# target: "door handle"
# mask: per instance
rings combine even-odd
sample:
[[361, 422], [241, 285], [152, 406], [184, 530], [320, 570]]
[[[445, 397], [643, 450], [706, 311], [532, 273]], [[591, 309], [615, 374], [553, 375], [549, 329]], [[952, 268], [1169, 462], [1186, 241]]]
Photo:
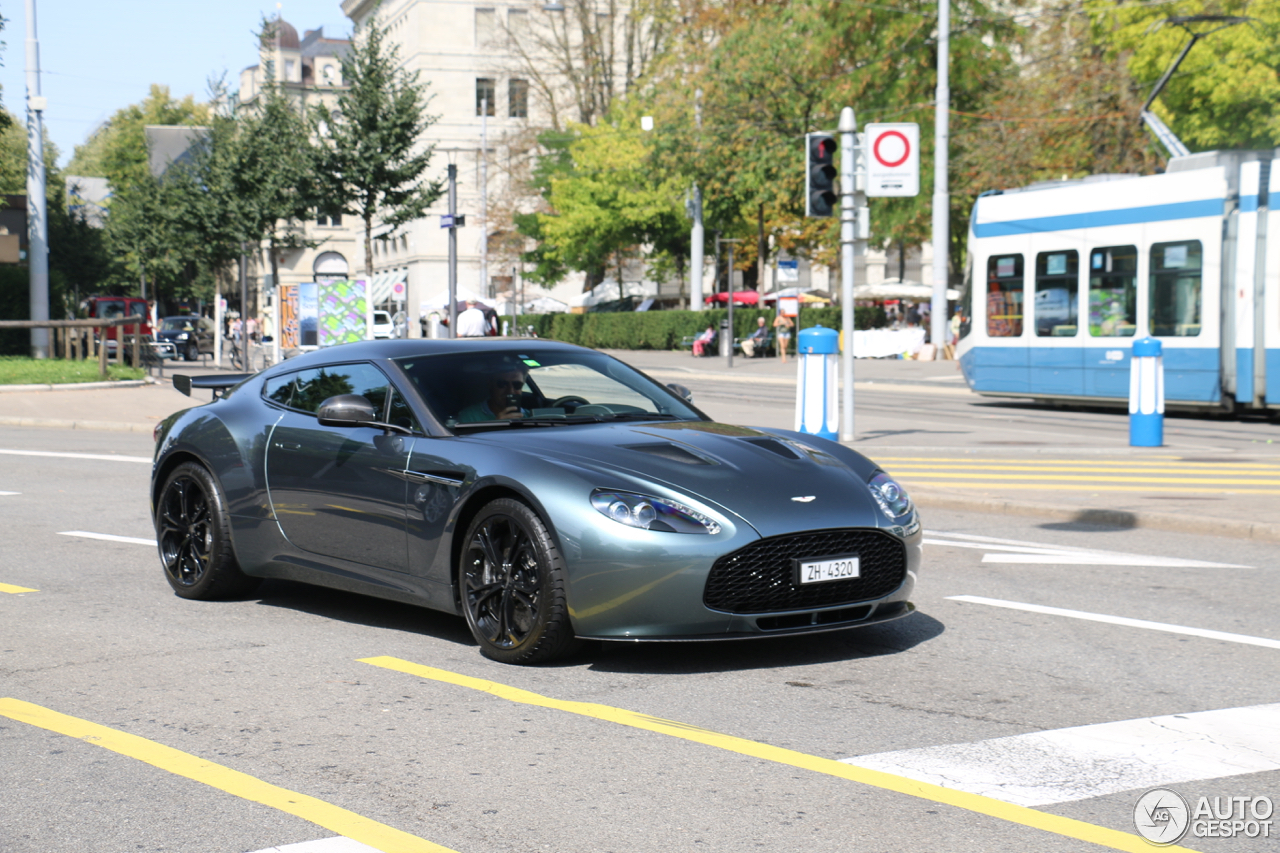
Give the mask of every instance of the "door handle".
[[301, 443], [277, 441], [274, 445], [279, 449], [287, 451], [298, 451], [302, 449]]
[[451, 475], [443, 473], [433, 473], [414, 471], [410, 470], [403, 473], [404, 477], [411, 482], [424, 483], [431, 483], [451, 487], [461, 486], [464, 481], [464, 477]]

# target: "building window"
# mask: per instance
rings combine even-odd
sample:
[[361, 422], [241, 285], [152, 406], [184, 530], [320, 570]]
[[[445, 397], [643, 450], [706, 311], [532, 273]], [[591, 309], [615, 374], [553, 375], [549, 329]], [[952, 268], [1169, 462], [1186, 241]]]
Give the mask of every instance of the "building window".
[[521, 44], [528, 34], [529, 21], [527, 10], [511, 9], [508, 12], [507, 26], [509, 39], [516, 44]]
[[295, 64], [294, 60], [285, 60], [284, 64], [285, 78], [286, 81], [293, 81], [295, 72]]
[[340, 227], [342, 224], [342, 216], [339, 212], [338, 214], [328, 215], [322, 214], [317, 216], [316, 224], [319, 226], [327, 226]]
[[496, 86], [494, 78], [476, 78], [476, 115], [495, 116], [495, 109]]
[[491, 8], [475, 9], [475, 31], [476, 45], [480, 47], [489, 46], [496, 40], [497, 32], [497, 20], [496, 11]]
[[528, 83], [524, 79], [509, 79], [509, 89], [508, 112], [510, 118], [528, 118]]

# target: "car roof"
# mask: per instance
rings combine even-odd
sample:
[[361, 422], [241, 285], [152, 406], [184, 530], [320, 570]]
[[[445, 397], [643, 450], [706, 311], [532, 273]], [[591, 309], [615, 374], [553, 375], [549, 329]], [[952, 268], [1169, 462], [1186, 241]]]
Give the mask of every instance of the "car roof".
[[543, 339], [482, 337], [454, 339], [409, 339], [362, 341], [328, 347], [291, 358], [276, 367], [287, 371], [311, 366], [364, 360], [395, 359], [461, 353], [519, 353], [535, 347], [539, 350], [581, 351], [585, 348], [570, 344]]

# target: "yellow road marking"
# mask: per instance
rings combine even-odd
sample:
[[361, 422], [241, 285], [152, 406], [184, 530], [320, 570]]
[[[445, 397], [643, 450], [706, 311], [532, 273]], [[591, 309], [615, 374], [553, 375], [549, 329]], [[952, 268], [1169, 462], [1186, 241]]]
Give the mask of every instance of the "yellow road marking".
[[1024, 459], [983, 457], [978, 455], [958, 457], [893, 457], [876, 454], [876, 462], [883, 462], [932, 464], [943, 463], [1009, 465], [1040, 465], [1106, 466], [1118, 468], [1142, 468], [1163, 465], [1173, 465], [1208, 470], [1241, 468], [1249, 470], [1280, 471], [1280, 463], [1182, 461], [1183, 457], [1168, 457], [1150, 456], [1137, 460], [1124, 460], [1107, 458], [1069, 459]]
[[1118, 468], [1113, 466], [1071, 467], [1060, 465], [1016, 465], [996, 463], [984, 464], [914, 464], [899, 464], [891, 466], [895, 472], [909, 472], [950, 470], [965, 471], [1028, 471], [1082, 473], [1145, 474], [1191, 474], [1211, 476], [1216, 473], [1224, 475], [1249, 476], [1257, 478], [1274, 477], [1280, 473], [1280, 469], [1270, 470], [1255, 474], [1247, 471], [1235, 470], [1215, 471], [1211, 469], [1171, 466], [1132, 468]]
[[250, 801], [262, 804], [303, 819], [386, 853], [455, 853], [449, 849], [385, 825], [318, 799], [273, 785], [248, 775], [149, 740], [13, 698], [0, 698], [0, 715], [24, 723], [85, 741]]
[[[1220, 478], [1155, 477], [1059, 474], [1055, 475], [1027, 474], [1001, 474], [984, 471], [982, 477], [988, 480], [1033, 480], [1056, 483], [1060, 481], [1163, 483], [1178, 483], [1212, 485], [1217, 484], [1223, 485], [1280, 486], [1280, 479], [1272, 480]], [[972, 479], [974, 474], [964, 473], [926, 472], [932, 477], [941, 478]]]
[[7, 584], [0, 583], [0, 592], [15, 594], [33, 592], [37, 592], [40, 590]]
[[903, 478], [909, 486], [916, 487], [974, 488], [1039, 490], [1048, 491], [1077, 490], [1153, 492], [1202, 493], [1219, 494], [1225, 492], [1241, 495], [1263, 495], [1280, 494], [1280, 489], [1229, 488], [1218, 488], [1139, 486], [1129, 486], [1105, 484], [1091, 485], [1087, 484], [1059, 483], [1055, 481], [1047, 481], [1040, 483], [970, 482], [958, 482], [954, 481], [936, 482]]
[[[566, 712], [667, 735], [757, 758], [841, 778], [959, 808], [1048, 832], [1131, 853], [1150, 853], [1152, 845], [1135, 835], [1011, 804], [992, 798], [950, 789], [791, 750], [719, 733], [680, 722], [662, 719], [606, 705], [554, 699], [536, 693], [387, 656], [379, 656], [359, 661], [378, 667], [488, 693], [508, 701]], [[1162, 849], [1187, 852], [1187, 848], [1167, 847]]]

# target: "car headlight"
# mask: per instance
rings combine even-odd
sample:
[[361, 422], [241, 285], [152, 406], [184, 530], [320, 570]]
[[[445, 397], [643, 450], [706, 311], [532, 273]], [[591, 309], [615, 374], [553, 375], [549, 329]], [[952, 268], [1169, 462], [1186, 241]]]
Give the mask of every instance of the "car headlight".
[[654, 531], [706, 534], [717, 534], [722, 530], [719, 523], [703, 514], [676, 502], [632, 493], [598, 490], [591, 494], [592, 506], [610, 519], [626, 526]]
[[912, 502], [903, 488], [885, 473], [879, 472], [869, 480], [868, 485], [873, 496], [882, 510], [891, 521], [897, 521], [911, 514], [913, 509]]
[[180, 341], [186, 341], [189, 337], [189, 333], [183, 332], [176, 335], [175, 340]]

